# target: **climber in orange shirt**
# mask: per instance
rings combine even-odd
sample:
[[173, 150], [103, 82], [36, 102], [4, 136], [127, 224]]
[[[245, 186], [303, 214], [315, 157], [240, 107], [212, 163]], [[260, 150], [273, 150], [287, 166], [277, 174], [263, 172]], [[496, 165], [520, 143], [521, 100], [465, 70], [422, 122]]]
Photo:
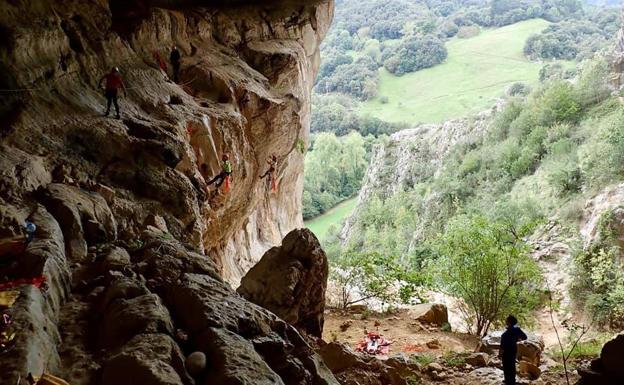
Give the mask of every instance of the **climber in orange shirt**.
[[120, 117], [120, 111], [118, 103], [118, 93], [119, 89], [122, 89], [124, 93], [124, 96], [127, 96], [126, 88], [121, 75], [117, 67], [113, 67], [110, 72], [102, 77], [99, 82], [99, 87], [102, 88], [102, 82], [105, 81], [105, 95], [107, 99], [107, 108], [106, 112], [103, 116], [108, 116], [112, 104], [113, 102], [115, 107], [116, 113], [116, 118], [119, 119]]

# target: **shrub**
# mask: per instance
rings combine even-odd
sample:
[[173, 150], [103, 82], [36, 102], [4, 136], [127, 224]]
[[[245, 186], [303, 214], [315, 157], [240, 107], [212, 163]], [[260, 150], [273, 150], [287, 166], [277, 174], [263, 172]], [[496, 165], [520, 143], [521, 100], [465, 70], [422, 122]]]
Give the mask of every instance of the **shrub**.
[[448, 53], [442, 41], [432, 36], [422, 36], [414, 35], [402, 39], [400, 43], [383, 51], [384, 63], [384, 67], [392, 74], [399, 75], [434, 66], [443, 62], [446, 58]]
[[516, 82], [511, 85], [507, 90], [507, 94], [510, 96], [525, 96], [529, 94], [531, 90], [529, 86], [524, 83], [520, 82]]
[[480, 29], [479, 27], [475, 25], [470, 25], [472, 26], [464, 26], [460, 27], [456, 35], [459, 38], [466, 39], [474, 37], [480, 34]]
[[[475, 331], [478, 335], [485, 335], [492, 324], [498, 322], [502, 316], [514, 312], [521, 317], [527, 315], [537, 304], [536, 299], [541, 280], [539, 269], [535, 262], [528, 256], [526, 244], [522, 240], [518, 225], [509, 221], [492, 222], [479, 215], [458, 217], [449, 223], [444, 234], [436, 242], [436, 250], [439, 258], [435, 263], [434, 272], [440, 283], [442, 289], [464, 301], [468, 307], [464, 315], [470, 329]], [[474, 319], [475, 329], [471, 323]]]

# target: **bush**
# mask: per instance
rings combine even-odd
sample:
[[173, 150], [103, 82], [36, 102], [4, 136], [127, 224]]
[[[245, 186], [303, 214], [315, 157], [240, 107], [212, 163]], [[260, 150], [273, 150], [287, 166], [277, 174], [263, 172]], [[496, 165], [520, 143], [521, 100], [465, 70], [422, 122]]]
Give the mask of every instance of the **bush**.
[[478, 26], [472, 25], [470, 26], [464, 26], [460, 27], [456, 35], [459, 39], [460, 38], [466, 39], [474, 37], [480, 34], [480, 29]]
[[510, 96], [525, 96], [529, 94], [531, 90], [531, 88], [527, 85], [521, 82], [516, 82], [511, 85], [507, 90], [507, 94]]
[[479, 335], [485, 335], [492, 324], [501, 321], [506, 314], [514, 313], [521, 317], [526, 316], [538, 303], [536, 299], [541, 283], [541, 276], [538, 266], [527, 253], [527, 247], [516, 224], [511, 222], [492, 222], [481, 216], [462, 216], [450, 221], [445, 232], [436, 242], [436, 248], [439, 258], [435, 263], [434, 270], [443, 290], [465, 301], [468, 307], [464, 315], [470, 330], [474, 330]]
[[386, 104], [390, 101], [389, 100], [387, 96], [381, 96], [380, 99], [379, 98], [381, 104]]
[[382, 307], [399, 303], [409, 303], [416, 292], [416, 287], [422, 283], [416, 274], [411, 273], [401, 265], [397, 258], [377, 253], [344, 252], [340, 257], [333, 261], [330, 274], [333, 282], [338, 286], [340, 293], [339, 304], [340, 308], [346, 308], [354, 304], [370, 300], [377, 300], [382, 303]]
[[400, 43], [383, 51], [384, 66], [391, 74], [400, 75], [407, 73], [434, 66], [443, 62], [446, 58], [448, 53], [442, 41], [432, 36], [411, 36], [402, 39]]

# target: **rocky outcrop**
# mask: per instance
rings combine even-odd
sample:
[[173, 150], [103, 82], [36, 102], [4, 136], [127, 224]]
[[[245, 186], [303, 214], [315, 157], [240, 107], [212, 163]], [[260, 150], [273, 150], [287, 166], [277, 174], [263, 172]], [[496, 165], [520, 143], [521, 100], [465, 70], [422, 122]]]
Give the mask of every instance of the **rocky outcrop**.
[[[528, 339], [518, 343], [518, 350], [517, 357], [519, 361], [526, 361], [535, 365], [539, 366], [541, 362], [542, 353], [544, 349], [544, 343], [542, 337], [527, 332]], [[504, 331], [495, 331], [482, 338], [478, 347], [478, 351], [490, 354], [499, 353], [501, 337]]]
[[285, 237], [280, 247], [275, 247], [266, 252], [260, 261], [241, 279], [241, 285], [237, 290], [243, 297], [271, 311], [303, 332], [318, 337], [322, 337], [323, 321], [328, 274], [328, 264], [326, 256], [314, 234], [309, 229], [298, 229], [291, 232]]
[[[447, 121], [441, 124], [425, 124], [412, 129], [403, 130], [391, 135], [389, 142], [374, 148], [372, 157], [358, 197], [358, 203], [353, 213], [346, 222], [341, 234], [341, 238], [348, 240], [352, 231], [357, 224], [359, 212], [375, 195], [385, 198], [389, 197], [435, 175], [443, 164], [446, 157], [454, 146], [460, 143], [468, 144], [479, 139], [485, 132], [488, 126], [491, 113], [487, 111], [472, 119], [467, 119]], [[432, 210], [436, 211], [435, 205], [424, 204]], [[420, 238], [422, 234], [414, 234], [414, 242]], [[434, 201], [436, 196], [429, 196], [427, 200]]]
[[[210, 1], [184, 2], [145, 1], [137, 3], [112, 0], [108, 2], [58, 2], [42, 5], [6, 2], [0, 6], [1, 47], [0, 106], [2, 149], [0, 153], [0, 190], [2, 199], [27, 204], [26, 196], [54, 180], [98, 192], [109, 202], [121, 239], [133, 239], [148, 215], [162, 215], [171, 234], [207, 253], [217, 262], [221, 273], [234, 284], [271, 246], [275, 245], [293, 228], [302, 226], [301, 207], [303, 157], [296, 149], [297, 143], [308, 139], [310, 91], [319, 62], [319, 45], [332, 19], [332, 1], [305, 2], [301, 1], [239, 2], [237, 6], [220, 6]], [[96, 82], [113, 66], [119, 66], [128, 88], [128, 96], [121, 99], [122, 120], [101, 118], [104, 101]], [[219, 197], [206, 193], [206, 181], [220, 171], [221, 154], [230, 153], [234, 170], [231, 193]], [[183, 53], [180, 84], [172, 83], [156, 58], [167, 58], [170, 46], [177, 45]], [[266, 161], [272, 153], [280, 157], [278, 191], [274, 194], [258, 176], [265, 172]], [[84, 254], [82, 240], [72, 240], [71, 249]]]
[[411, 361], [406, 357], [402, 355], [391, 357], [384, 361], [378, 359], [373, 356], [365, 356], [355, 352], [347, 345], [334, 342], [323, 345], [319, 349], [319, 353], [323, 358], [330, 370], [335, 374], [341, 385], [408, 385], [412, 383], [418, 383], [421, 374], [419, 365]]
[[622, 364], [622, 358], [624, 355], [624, 334], [620, 334], [604, 345], [599, 358], [591, 362], [591, 367], [587, 368], [579, 369], [579, 373], [581, 378], [577, 385], [614, 385], [624, 383], [624, 368]]
[[420, 304], [411, 306], [408, 313], [409, 318], [425, 323], [432, 325], [441, 326], [448, 324], [448, 311], [446, 306], [442, 304], [428, 303], [424, 304]]
[[[238, 296], [226, 282], [236, 283], [269, 247], [279, 244], [283, 236], [300, 225], [303, 157], [295, 148], [308, 138], [309, 94], [319, 62], [319, 44], [331, 22], [332, 1], [213, 2], [209, 1], [65, 1], [47, 2], [2, 2], [0, 13], [0, 236], [18, 239], [25, 251], [1, 257], [0, 283], [17, 278], [27, 282], [44, 274], [45, 282], [40, 288], [30, 284], [19, 285], [19, 298], [9, 311], [16, 337], [10, 354], [0, 354], [1, 381], [14, 384], [29, 373], [39, 375], [45, 371], [68, 379], [73, 385], [222, 383], [227, 384], [338, 384], [332, 374], [294, 328], [268, 311]], [[113, 66], [119, 67], [129, 92], [121, 99], [122, 119], [102, 118], [104, 100], [96, 83]], [[206, 181], [220, 171], [219, 159], [228, 152], [233, 165], [231, 191], [218, 193]], [[179, 85], [173, 82], [157, 58], [166, 58], [171, 45], [177, 45], [183, 53]], [[260, 176], [270, 155], [279, 155], [278, 192], [272, 193]], [[33, 241], [25, 242], [23, 228], [26, 219], [38, 225]], [[185, 366], [190, 353], [202, 353], [206, 364]]]

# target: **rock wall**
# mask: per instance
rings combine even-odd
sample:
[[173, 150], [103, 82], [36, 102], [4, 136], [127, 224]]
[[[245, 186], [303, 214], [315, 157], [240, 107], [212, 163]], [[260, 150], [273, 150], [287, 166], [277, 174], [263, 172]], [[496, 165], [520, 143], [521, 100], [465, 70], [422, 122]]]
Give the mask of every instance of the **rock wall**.
[[[308, 139], [310, 90], [319, 62], [319, 44], [331, 21], [333, 6], [331, 2], [267, 2], [262, 6], [213, 7], [211, 1], [108, 1], [4, 2], [0, 5], [0, 28], [3, 41], [0, 56], [1, 121], [0, 188], [3, 203], [26, 209], [35, 201], [30, 195], [56, 178], [61, 168], [83, 188], [112, 190], [111, 210], [118, 221], [120, 239], [132, 239], [150, 214], [162, 216], [173, 236], [212, 256], [226, 279], [236, 284], [242, 274], [289, 231], [300, 225], [303, 157], [295, 148], [298, 141]], [[128, 96], [121, 98], [122, 120], [101, 118], [105, 100], [97, 87], [98, 79], [113, 66], [119, 67], [128, 88]], [[228, 152], [234, 167], [231, 192], [221, 196], [205, 193], [206, 180], [218, 173], [221, 154]], [[180, 85], [170, 82], [171, 68], [159, 69], [158, 57], [167, 63], [170, 46], [177, 45], [183, 54]], [[266, 171], [266, 161], [272, 153], [279, 157], [279, 190], [274, 194], [259, 176]]]
[[[0, 356], [1, 380], [15, 385], [28, 374], [52, 373], [74, 384], [183, 385], [209, 383], [238, 384], [338, 384], [331, 373], [294, 328], [268, 311], [241, 298], [230, 288], [261, 255], [300, 223], [303, 159], [296, 147], [308, 139], [310, 90], [319, 62], [318, 46], [331, 22], [332, 1], [191, 1], [60, 0], [51, 2], [5, 0], [0, 6], [0, 284], [16, 282], [17, 301], [4, 311], [11, 316], [9, 352]], [[97, 81], [113, 66], [118, 66], [127, 86], [127, 96], [121, 97], [122, 119], [102, 117], [105, 101]], [[233, 165], [231, 191], [219, 193], [206, 182], [220, 171], [220, 157], [228, 152]], [[183, 53], [179, 83], [170, 80], [171, 68], [166, 68], [170, 46], [177, 45]], [[267, 170], [266, 160], [275, 153], [279, 158], [277, 193], [272, 191], [266, 180], [258, 177]], [[32, 241], [27, 241], [26, 220], [37, 225]]]
[[483, 135], [489, 123], [490, 111], [486, 111], [475, 118], [447, 121], [441, 124], [425, 124], [412, 129], [403, 130], [391, 135], [389, 142], [383, 145], [379, 145], [374, 149], [370, 164], [360, 191], [356, 208], [345, 224], [341, 234], [341, 239], [348, 240], [352, 230], [358, 219], [359, 212], [375, 194], [388, 198], [407, 187], [407, 188], [438, 173], [447, 155], [454, 145], [476, 141]]

